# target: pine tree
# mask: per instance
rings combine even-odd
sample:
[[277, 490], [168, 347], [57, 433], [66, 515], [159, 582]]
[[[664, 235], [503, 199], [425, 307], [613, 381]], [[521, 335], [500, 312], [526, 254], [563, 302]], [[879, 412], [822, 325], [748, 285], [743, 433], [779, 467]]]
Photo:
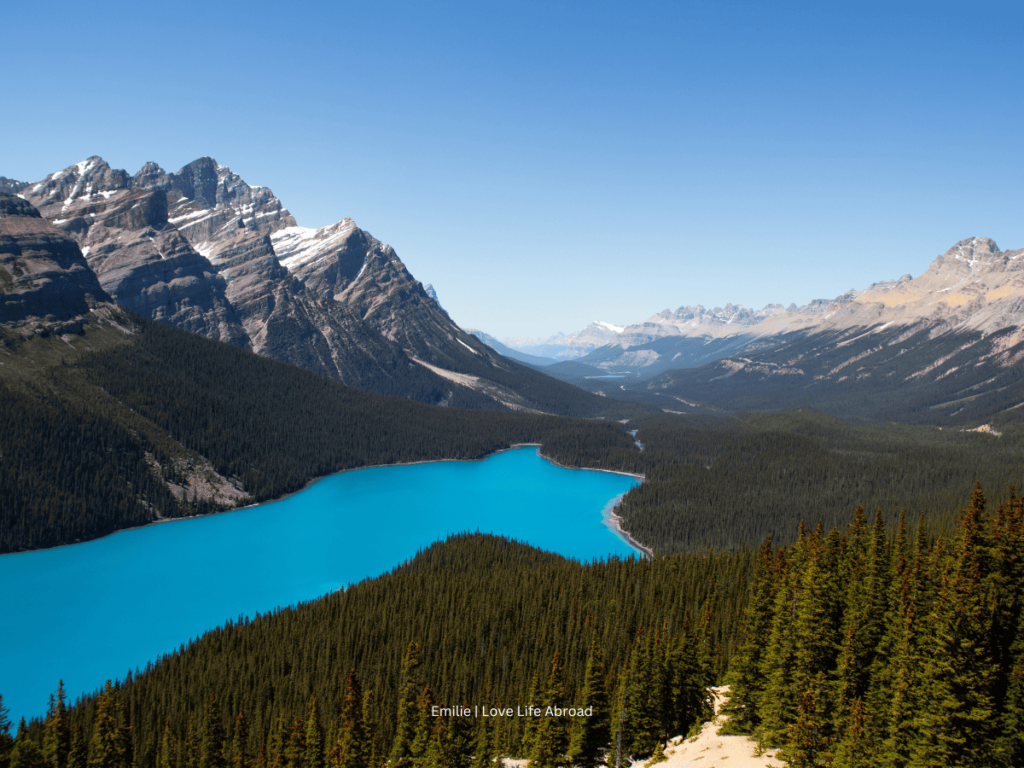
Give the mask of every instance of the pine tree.
[[190, 711], [188, 717], [186, 726], [184, 743], [180, 753], [181, 764], [186, 768], [199, 768], [200, 757], [201, 753], [201, 728], [194, 711]]
[[962, 519], [954, 559], [943, 573], [928, 627], [931, 637], [929, 646], [925, 648], [920, 699], [926, 705], [914, 722], [917, 736], [912, 748], [911, 765], [917, 768], [940, 762], [950, 766], [970, 766], [977, 768], [991, 764], [995, 718], [992, 690], [996, 672], [990, 644], [992, 614], [988, 602], [991, 543], [985, 523], [985, 499], [978, 484]]
[[887, 663], [886, 659], [876, 659], [885, 630], [885, 623], [889, 610], [889, 578], [891, 571], [888, 548], [888, 541], [881, 510], [877, 510], [873, 528], [868, 535], [867, 548], [859, 563], [853, 564], [844, 623], [844, 642], [838, 667], [839, 681], [835, 711], [839, 713], [839, 728], [845, 729], [853, 701], [859, 699], [863, 701], [867, 698], [869, 683]]
[[[127, 690], [120, 690], [115, 699], [115, 719], [117, 724], [116, 735], [116, 754], [120, 768], [132, 768], [134, 761], [134, 743], [130, 712], [127, 707]], [[130, 685], [132, 678], [130, 670], [126, 678], [125, 686]]]
[[994, 751], [999, 757], [1003, 765], [1010, 766], [1024, 765], [1024, 612], [1019, 620], [1016, 640], [1011, 648], [1011, 663], [1007, 681], [1007, 690], [1002, 716], [1002, 721]]
[[618, 714], [613, 713], [612, 733], [617, 763], [629, 757], [638, 758], [650, 755], [656, 747], [660, 728], [660, 714], [651, 710], [651, 699], [648, 694], [658, 683], [652, 661], [653, 642], [645, 639], [644, 630], [639, 630], [627, 664], [620, 675], [617, 697]]
[[[491, 768], [496, 755], [493, 747], [491, 718], [481, 717], [478, 721], [474, 749], [473, 768]], [[485, 696], [484, 701], [488, 701], [489, 697]]]
[[[472, 762], [474, 741], [472, 737], [473, 734], [468, 722], [465, 718], [454, 716], [447, 719], [444, 733], [441, 739], [444, 768], [470, 768]], [[433, 718], [438, 721], [445, 718]]]
[[86, 768], [88, 758], [87, 753], [83, 727], [81, 723], [76, 723], [72, 733], [69, 750], [68, 763], [68, 768]]
[[765, 687], [765, 679], [760, 670], [761, 659], [765, 651], [771, 628], [773, 603], [777, 580], [775, 569], [775, 556], [770, 535], [759, 551], [750, 598], [745, 610], [741, 631], [743, 640], [731, 663], [727, 680], [730, 687], [729, 701], [723, 709], [729, 718], [727, 724], [730, 733], [750, 733], [759, 723], [758, 706]]
[[816, 690], [813, 686], [803, 693], [795, 722], [789, 727], [786, 754], [791, 768], [815, 768], [818, 764], [818, 756], [824, 750], [826, 743], [822, 731], [822, 724], [817, 712], [817, 697]]
[[794, 682], [796, 664], [795, 660], [797, 641], [794, 630], [806, 543], [802, 525], [798, 541], [791, 549], [785, 564], [785, 570], [779, 572], [780, 584], [776, 591], [772, 619], [772, 626], [766, 648], [761, 660], [761, 669], [766, 678], [765, 690], [759, 703], [758, 714], [762, 722], [755, 732], [760, 743], [770, 746], [780, 746], [787, 741], [790, 726], [795, 722], [801, 701], [802, 692], [798, 691]]
[[284, 712], [280, 712], [275, 725], [272, 730], [267, 756], [268, 760], [269, 768], [284, 768], [286, 763], [285, 750], [288, 739], [289, 730], [285, 717]]
[[116, 709], [113, 690], [109, 679], [104, 690], [99, 696], [93, 718], [92, 734], [90, 743], [89, 760], [89, 768], [120, 768], [121, 759], [119, 754], [118, 733], [118, 725], [115, 713]]
[[845, 585], [841, 575], [842, 557], [841, 538], [835, 528], [825, 537], [820, 522], [814, 533], [808, 538], [792, 625], [794, 647], [793, 656], [792, 686], [795, 691], [805, 691], [814, 687], [816, 712], [823, 731], [822, 737], [827, 739], [834, 736], [833, 716], [835, 712], [831, 687], [827, 682], [835, 671], [845, 599]]
[[713, 711], [712, 703], [709, 691], [702, 683], [702, 674], [692, 638], [685, 629], [670, 649], [668, 662], [669, 678], [669, 693], [667, 710], [668, 720], [666, 729], [669, 735], [686, 735], [693, 724], [709, 719]]
[[202, 733], [200, 752], [199, 768], [227, 768], [227, 761], [224, 754], [225, 740], [225, 734], [215, 696], [211, 693], [206, 700], [203, 712]]
[[429, 685], [426, 685], [417, 700], [416, 723], [409, 749], [409, 756], [414, 762], [425, 756], [430, 742], [435, 723], [431, 713], [434, 702], [433, 695]]
[[417, 715], [416, 702], [423, 689], [419, 670], [420, 662], [419, 658], [420, 650], [418, 643], [411, 641], [402, 660], [401, 677], [398, 699], [397, 723], [389, 761], [390, 768], [408, 768], [411, 745], [416, 726]]
[[367, 737], [364, 728], [362, 707], [363, 699], [361, 688], [355, 669], [349, 671], [346, 682], [339, 729], [337, 739], [331, 748], [329, 756], [329, 768], [368, 768]]
[[324, 768], [324, 753], [323, 738], [316, 698], [311, 696], [308, 706], [305, 735], [305, 768]]
[[248, 740], [249, 742], [249, 728], [247, 719], [241, 709], [236, 717], [235, 722], [232, 740], [232, 747], [231, 764], [232, 768], [252, 768], [252, 757], [249, 751]]
[[305, 722], [301, 716], [297, 715], [293, 719], [291, 726], [288, 731], [284, 747], [283, 755], [285, 768], [305, 768], [306, 747], [305, 740]]
[[58, 689], [55, 696], [51, 697], [51, 704], [45, 724], [45, 732], [43, 750], [44, 758], [49, 768], [66, 768], [70, 749], [71, 734], [66, 707], [66, 697], [62, 679], [58, 685]]
[[541, 706], [545, 711], [538, 722], [530, 755], [530, 766], [537, 768], [553, 768], [561, 763], [567, 747], [567, 735], [566, 718], [553, 714], [553, 708], [564, 707], [565, 692], [564, 673], [560, 654], [556, 651], [553, 657], [550, 670], [545, 687]]
[[421, 768], [448, 768], [448, 761], [446, 752], [447, 730], [446, 718], [438, 717], [429, 724], [430, 729], [427, 735], [422, 757], [419, 761]]
[[[532, 754], [538, 723], [537, 718], [531, 717], [526, 717], [524, 723], [520, 743], [520, 751], [524, 754]], [[531, 678], [527, 692], [525, 702], [526, 706], [537, 706], [541, 701], [538, 691], [539, 687], [538, 677], [535, 671]]]
[[864, 725], [864, 704], [858, 699], [853, 702], [849, 718], [849, 724], [842, 740], [836, 750], [832, 764], [834, 768], [870, 768], [877, 764], [876, 754], [870, 747]]
[[158, 750], [157, 763], [157, 768], [176, 768], [178, 764], [177, 747], [176, 740], [171, 729], [170, 718], [165, 719], [165, 725]]
[[591, 712], [589, 716], [585, 714], [574, 718], [570, 733], [570, 741], [567, 752], [567, 759], [570, 764], [584, 768], [595, 768], [601, 757], [601, 751], [609, 743], [610, 735], [609, 703], [605, 686], [605, 670], [602, 653], [599, 645], [593, 641], [588, 652], [583, 687], [575, 707], [586, 712]]
[[45, 761], [42, 751], [37, 743], [30, 738], [24, 718], [21, 718], [18, 729], [10, 755], [10, 768], [45, 768]]

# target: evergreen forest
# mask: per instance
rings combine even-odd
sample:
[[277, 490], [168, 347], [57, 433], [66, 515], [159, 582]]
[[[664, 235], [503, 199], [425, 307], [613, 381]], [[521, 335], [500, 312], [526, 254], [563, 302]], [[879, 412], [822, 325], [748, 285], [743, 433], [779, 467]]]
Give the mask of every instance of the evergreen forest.
[[[976, 486], [955, 527], [934, 537], [920, 521], [869, 519], [860, 506], [842, 528], [799, 527], [794, 544], [722, 551], [578, 563], [507, 539], [464, 534], [433, 545], [392, 571], [304, 605], [229, 623], [72, 705], [57, 685], [47, 717], [19, 725], [0, 747], [1, 768], [206, 768], [231, 765], [241, 768], [489, 767], [497, 755], [526, 757], [535, 768], [622, 763], [661, 755], [667, 738], [688, 733], [710, 716], [709, 685], [730, 682], [729, 727], [777, 750], [792, 766], [1016, 766], [1024, 759], [1024, 504], [1012, 491], [996, 506]], [[484, 718], [478, 708], [513, 712]]]
[[[763, 414], [679, 416], [612, 400], [605, 418], [574, 419], [537, 414], [443, 408], [364, 392], [281, 362], [136, 317], [131, 338], [81, 354], [59, 340], [23, 344], [0, 371], [0, 553], [40, 548], [89, 539], [161, 519], [202, 514], [281, 497], [326, 474], [364, 466], [425, 460], [478, 459], [516, 443], [540, 443], [544, 455], [567, 466], [600, 468], [643, 474], [647, 481], [626, 495], [620, 511], [625, 529], [658, 554], [758, 545], [769, 534], [779, 543], [793, 541], [799, 520], [823, 518], [827, 528], [842, 524], [852, 499], [890, 514], [924, 515], [935, 532], [950, 528], [976, 479], [991, 489], [1021, 484], [1023, 427], [1007, 426], [1002, 436], [934, 426], [847, 422], [806, 408]], [[29, 368], [33, 352], [44, 361], [19, 378], [17, 364]]]

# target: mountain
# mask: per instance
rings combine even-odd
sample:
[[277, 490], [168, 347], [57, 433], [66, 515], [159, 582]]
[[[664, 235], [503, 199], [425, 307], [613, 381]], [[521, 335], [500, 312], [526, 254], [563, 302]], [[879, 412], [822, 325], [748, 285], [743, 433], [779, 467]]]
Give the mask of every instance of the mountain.
[[788, 334], [843, 332], [851, 328], [928, 326], [934, 333], [976, 331], [987, 334], [1024, 324], [1024, 264], [1017, 260], [1023, 251], [1000, 251], [992, 239], [975, 237], [961, 241], [935, 260], [926, 272], [917, 278], [905, 275], [895, 280], [877, 282], [862, 290], [852, 290], [832, 300], [817, 299], [801, 307], [770, 304], [759, 311], [732, 304], [710, 310], [698, 305], [660, 312], [643, 322], [627, 325], [614, 341], [577, 360], [610, 373], [650, 376], [672, 369], [698, 367], [713, 361], [761, 349]]
[[[604, 466], [636, 453], [631, 436], [614, 420], [571, 420], [545, 415], [482, 412], [444, 408], [363, 391], [248, 350], [145, 318], [112, 302], [73, 237], [46, 219], [26, 200], [0, 192], [0, 474], [0, 553], [75, 542], [159, 520], [200, 514], [272, 498], [298, 489], [314, 478], [347, 468], [386, 463], [480, 457], [515, 443], [542, 443], [560, 463]], [[130, 204], [120, 194], [116, 210], [129, 217], [152, 198], [132, 195]], [[584, 397], [618, 413], [623, 404], [583, 393]], [[144, 237], [136, 235], [128, 241], [139, 254]], [[165, 241], [175, 233], [146, 225]], [[106, 242], [92, 239], [105, 254]]]
[[33, 336], [48, 337], [83, 333], [83, 325], [114, 321], [119, 313], [83, 257], [74, 239], [43, 218], [30, 203], [0, 191], [0, 324], [7, 349], [16, 347], [24, 340]]
[[560, 332], [544, 340], [526, 338], [504, 339], [505, 344], [523, 353], [541, 357], [551, 358], [558, 361], [577, 359], [603, 345], [616, 342], [623, 327], [600, 321], [595, 321], [579, 332], [569, 335]]
[[642, 380], [622, 384], [617, 393], [685, 412], [696, 403], [753, 411], [807, 404], [839, 415], [916, 421], [985, 419], [1024, 403], [1019, 362], [1024, 358], [1024, 250], [1002, 251], [988, 238], [969, 238], [954, 245], [916, 279], [908, 275], [797, 308], [771, 305], [757, 313], [735, 305], [709, 311], [697, 306], [658, 314], [644, 323], [626, 327], [618, 344], [605, 346], [577, 361], [612, 374], [641, 374]]
[[437, 293], [432, 284], [426, 284], [424, 287], [424, 292], [442, 309]]
[[37, 207], [46, 219], [77, 242], [104, 290], [118, 303], [146, 317], [312, 370], [368, 391], [409, 397], [423, 402], [486, 409], [507, 409], [594, 416], [616, 406], [502, 357], [457, 326], [405, 267], [393, 249], [346, 219], [318, 229], [302, 228], [267, 187], [251, 186], [229, 168], [206, 156], [171, 174], [152, 162], [133, 175], [111, 168], [102, 158], [92, 157], [31, 184], [16, 183], [19, 195]]
[[0, 176], [0, 192], [11, 194], [16, 194], [29, 185], [25, 182], [22, 182], [2, 176]]
[[555, 361], [551, 358], [528, 354], [507, 346], [491, 335], [482, 331], [466, 328], [467, 331], [492, 349], [505, 356], [533, 366], [548, 366], [554, 364]]

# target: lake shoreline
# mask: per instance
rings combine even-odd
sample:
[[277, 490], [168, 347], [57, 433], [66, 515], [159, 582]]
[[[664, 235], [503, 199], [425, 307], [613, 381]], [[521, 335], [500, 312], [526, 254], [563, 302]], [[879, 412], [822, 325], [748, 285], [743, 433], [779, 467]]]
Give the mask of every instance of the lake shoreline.
[[[501, 453], [527, 447], [542, 447], [540, 443], [516, 443], [508, 447], [495, 450], [480, 458], [468, 459], [429, 459], [407, 462], [401, 462], [345, 468], [310, 480], [299, 489], [265, 501], [213, 511], [208, 513], [169, 518], [161, 517], [142, 524], [118, 529], [94, 538], [83, 539], [47, 547], [3, 553], [0, 557], [52, 550], [100, 540], [124, 532], [137, 530], [157, 525], [211, 517], [218, 515], [250, 509], [284, 500], [294, 495], [304, 492], [317, 482], [345, 472], [377, 468], [407, 466], [445, 462], [472, 462], [485, 461], [491, 457]], [[640, 550], [652, 557], [654, 553], [649, 548], [637, 541], [620, 526], [621, 518], [612, 511], [606, 518], [606, 524], [630, 546]], [[562, 464], [538, 451], [540, 457], [559, 468], [611, 473], [633, 477], [643, 482], [646, 475], [598, 468], [574, 467]]]

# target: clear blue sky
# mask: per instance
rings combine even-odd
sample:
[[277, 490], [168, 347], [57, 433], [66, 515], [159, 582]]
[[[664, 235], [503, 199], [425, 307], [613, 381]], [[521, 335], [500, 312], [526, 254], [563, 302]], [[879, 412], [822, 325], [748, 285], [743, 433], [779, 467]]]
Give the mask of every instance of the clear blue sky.
[[680, 305], [799, 303], [924, 269], [962, 237], [990, 236], [1004, 249], [1024, 248], [1024, 3], [503, 2], [206, 3], [9, 3], [4, 11], [5, 72], [0, 125], [0, 175], [32, 181], [95, 153], [132, 173], [150, 159], [171, 170], [209, 154], [254, 184], [269, 186], [304, 226], [321, 226], [346, 216], [396, 249], [417, 279], [433, 283], [455, 321], [503, 337], [577, 330], [595, 319], [627, 324]]

